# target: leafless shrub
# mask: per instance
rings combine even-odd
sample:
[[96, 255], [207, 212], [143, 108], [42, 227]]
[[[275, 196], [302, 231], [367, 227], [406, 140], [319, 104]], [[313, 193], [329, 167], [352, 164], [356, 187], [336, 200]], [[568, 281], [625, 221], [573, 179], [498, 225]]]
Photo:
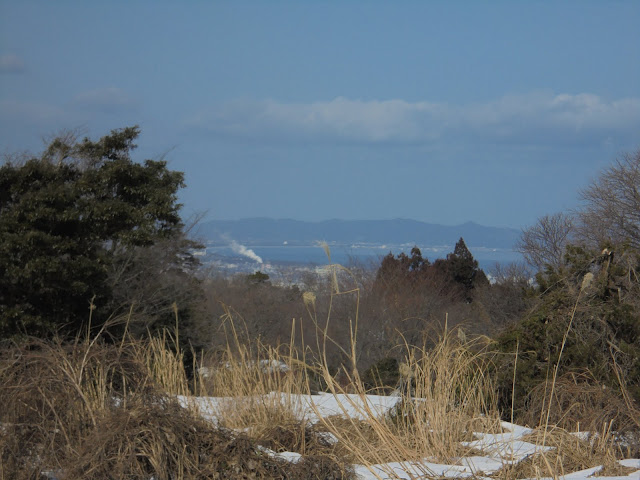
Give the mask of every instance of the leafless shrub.
[[517, 242], [514, 249], [523, 255], [527, 263], [539, 270], [543, 270], [547, 266], [557, 268], [564, 264], [564, 251], [566, 246], [571, 240], [574, 230], [574, 221], [571, 215], [563, 213], [557, 213], [553, 215], [545, 215], [537, 220], [536, 224], [523, 230], [520, 238]]
[[530, 282], [534, 274], [526, 264], [521, 262], [514, 262], [506, 264], [502, 264], [496, 262], [489, 272], [492, 279], [492, 284], [503, 285], [509, 285], [524, 288], [530, 285]]
[[586, 188], [579, 192], [583, 201], [583, 206], [579, 212], [579, 236], [595, 247], [601, 247], [602, 243], [609, 242], [616, 244], [628, 243], [635, 249], [640, 249], [640, 149], [635, 152], [624, 154], [611, 166], [606, 169]]

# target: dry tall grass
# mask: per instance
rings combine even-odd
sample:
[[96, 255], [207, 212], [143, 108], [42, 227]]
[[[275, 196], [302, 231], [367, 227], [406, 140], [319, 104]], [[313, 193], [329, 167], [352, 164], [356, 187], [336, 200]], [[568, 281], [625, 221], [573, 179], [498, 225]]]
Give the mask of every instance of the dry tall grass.
[[[362, 399], [357, 403], [348, 396], [340, 396], [349, 404], [342, 407], [344, 411], [355, 410], [364, 416], [365, 420], [326, 418], [322, 420], [328, 430], [337, 435], [350, 457], [365, 465], [381, 464], [391, 461], [405, 461], [425, 459], [441, 463], [455, 463], [460, 457], [484, 453], [464, 448], [460, 442], [474, 438], [473, 432], [502, 432], [495, 391], [490, 346], [490, 339], [481, 337], [469, 340], [461, 329], [449, 332], [446, 326], [433, 345], [403, 345], [405, 360], [400, 369], [402, 379], [398, 394], [399, 399], [396, 409], [383, 418], [369, 409], [365, 398], [367, 391], [358, 374], [355, 342], [357, 338], [358, 310], [356, 306], [355, 317], [351, 323], [351, 346], [343, 351], [350, 359], [341, 374], [348, 380], [339, 382], [330, 371], [319, 345], [322, 373], [329, 390], [336, 395], [355, 391]], [[590, 425], [595, 434], [587, 440], [579, 438], [554, 424], [551, 413], [552, 403], [548, 401], [543, 405], [533, 434], [528, 440], [540, 447], [551, 446], [551, 450], [531, 457], [519, 467], [512, 467], [509, 457], [504, 459], [504, 468], [496, 475], [505, 479], [549, 476], [555, 479], [559, 475], [603, 464], [612, 472], [619, 470], [616, 460], [622, 454], [613, 440], [610, 421], [606, 415]], [[341, 287], [334, 273], [333, 295], [355, 294], [353, 300], [358, 301], [357, 288], [352, 289]], [[556, 366], [546, 396], [555, 398], [560, 389]], [[314, 298], [305, 298], [310, 316], [317, 328], [321, 329], [319, 320], [315, 316]], [[423, 473], [427, 478], [435, 473], [425, 468]], [[389, 478], [395, 478], [394, 472], [388, 470]], [[342, 267], [332, 265], [333, 273]], [[629, 416], [634, 413], [627, 408]]]
[[[473, 432], [490, 432], [501, 431], [499, 415], [496, 408], [492, 380], [486, 374], [490, 356], [482, 339], [461, 340], [456, 332], [444, 330], [434, 347], [405, 345], [405, 362], [400, 365], [402, 380], [397, 392], [398, 400], [396, 407], [384, 417], [368, 409], [366, 402], [349, 401], [354, 397], [340, 397], [351, 403], [344, 406], [357, 411], [365, 417], [365, 425], [359, 420], [340, 421], [330, 418], [324, 419], [325, 425], [337, 435], [354, 458], [364, 464], [380, 464], [388, 462], [426, 459], [443, 463], [455, 463], [459, 458], [473, 453], [470, 448], [463, 446], [460, 442], [473, 439]], [[364, 399], [367, 392], [358, 375], [349, 376], [349, 389], [358, 392]], [[325, 380], [334, 394], [343, 394], [347, 391], [325, 369]]]
[[[208, 479], [262, 478], [267, 479], [350, 478], [349, 469], [331, 456], [309, 456], [294, 464], [266, 455], [255, 439], [241, 432], [223, 428], [203, 419], [197, 412], [182, 407], [175, 396], [167, 393], [190, 394], [180, 352], [177, 348], [177, 336], [166, 335], [145, 340], [126, 339], [118, 344], [102, 342], [98, 337], [69, 344], [36, 340], [19, 344], [3, 345], [0, 354], [0, 480], [35, 479], [44, 473], [60, 478], [109, 479], [113, 478]], [[312, 438], [305, 442], [303, 434], [302, 444], [312, 444]], [[233, 385], [240, 385], [242, 379], [235, 379]]]
[[[277, 426], [286, 426], [300, 428], [303, 416], [300, 410], [300, 394], [309, 394], [308, 372], [304, 359], [300, 359], [292, 343], [275, 347], [262, 344], [259, 339], [251, 343], [241, 340], [242, 336], [238, 329], [242, 322], [234, 318], [233, 312], [227, 307], [223, 321], [227, 343], [224, 349], [208, 355], [202, 355], [196, 369], [197, 374], [195, 379], [198, 395], [205, 396], [223, 397], [215, 405], [215, 414], [220, 426], [232, 429], [243, 429], [256, 438], [264, 436], [265, 431]], [[295, 335], [295, 323], [292, 323], [292, 339]]]
[[[353, 295], [356, 304], [346, 345], [327, 336], [329, 317], [321, 322], [315, 316], [315, 297], [307, 294], [304, 298], [319, 335], [313, 365], [292, 343], [272, 347], [256, 341], [248, 343], [230, 308], [223, 319], [226, 348], [196, 359], [193, 378], [187, 377], [177, 329], [142, 341], [127, 336], [119, 343], [104, 342], [99, 336], [68, 343], [33, 340], [0, 348], [0, 480], [38, 478], [42, 471], [54, 471], [59, 478], [291, 478], [351, 478], [354, 474], [345, 466], [349, 462], [371, 466], [392, 461], [426, 460], [450, 464], [467, 455], [482, 454], [460, 443], [474, 439], [474, 432], [502, 432], [496, 404], [490, 341], [485, 337], [468, 338], [461, 329], [444, 329], [437, 335], [426, 336], [422, 345], [402, 344], [401, 381], [396, 393], [397, 407], [383, 416], [365, 400], [368, 393], [357, 369], [358, 289], [340, 286], [338, 274], [333, 276], [333, 295]], [[557, 401], [569, 387], [565, 378], [552, 375], [553, 384], [544, 392], [533, 434], [526, 439], [537, 445], [554, 447], [514, 466], [506, 459], [496, 478], [511, 480], [526, 477], [556, 476], [600, 464], [615, 473], [620, 451], [615, 445], [611, 422], [605, 416], [600, 423], [589, 426], [597, 433], [584, 440], [557, 426], [577, 407], [570, 404], [565, 417], [547, 409], [564, 404]], [[305, 418], [299, 396], [311, 394], [312, 376], [319, 376], [346, 415], [322, 418], [314, 427]], [[216, 396], [214, 422], [205, 421], [196, 408], [184, 409], [175, 396]], [[339, 377], [329, 368], [325, 346], [333, 341], [347, 359]], [[278, 451], [293, 450], [305, 455], [302, 461], [293, 465], [266, 454], [264, 448]], [[338, 438], [337, 446], [322, 440], [317, 430], [329, 431]], [[435, 474], [424, 467], [425, 479]], [[580, 381], [570, 387], [582, 391]], [[290, 336], [295, 339], [295, 321]], [[624, 410], [624, 401], [615, 406]], [[386, 476], [397, 478], [391, 470]], [[354, 410], [361, 419], [352, 418]]]

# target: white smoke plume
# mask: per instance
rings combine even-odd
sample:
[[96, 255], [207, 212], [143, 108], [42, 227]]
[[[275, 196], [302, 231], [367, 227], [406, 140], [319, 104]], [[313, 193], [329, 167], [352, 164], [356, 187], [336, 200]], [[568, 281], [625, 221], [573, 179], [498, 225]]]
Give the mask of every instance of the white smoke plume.
[[242, 255], [251, 259], [255, 261], [260, 264], [264, 264], [262, 258], [256, 254], [253, 250], [246, 247], [240, 244], [234, 240], [232, 240], [230, 245], [232, 250], [236, 253]]

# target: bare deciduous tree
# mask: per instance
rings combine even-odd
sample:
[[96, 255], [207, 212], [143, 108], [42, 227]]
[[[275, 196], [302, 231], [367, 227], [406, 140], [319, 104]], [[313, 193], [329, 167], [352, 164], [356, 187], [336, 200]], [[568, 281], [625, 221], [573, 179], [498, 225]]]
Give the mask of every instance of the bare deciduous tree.
[[580, 238], [595, 247], [600, 247], [604, 241], [616, 244], [628, 242], [633, 248], [640, 249], [640, 149], [634, 153], [622, 155], [613, 165], [603, 171], [597, 179], [580, 192], [584, 205], [578, 214], [580, 222], [578, 226]]
[[522, 262], [504, 263], [496, 262], [490, 270], [491, 283], [494, 285], [510, 285], [518, 287], [524, 287], [528, 286], [535, 272], [532, 272], [530, 266]]
[[520, 238], [515, 246], [515, 250], [522, 254], [527, 263], [540, 270], [544, 269], [548, 265], [554, 267], [560, 267], [563, 263], [564, 251], [574, 232], [574, 224], [572, 216], [564, 213], [557, 213], [553, 215], [546, 215], [542, 217], [532, 226], [523, 230]]

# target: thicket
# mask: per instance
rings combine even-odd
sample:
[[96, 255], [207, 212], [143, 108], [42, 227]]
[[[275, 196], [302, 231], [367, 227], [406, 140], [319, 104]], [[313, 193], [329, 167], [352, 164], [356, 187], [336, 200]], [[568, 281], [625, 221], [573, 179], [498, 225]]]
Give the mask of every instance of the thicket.
[[[346, 365], [350, 328], [356, 320], [359, 328], [356, 348], [357, 366], [368, 386], [397, 387], [402, 344], [421, 345], [435, 326], [459, 327], [466, 335], [483, 334], [494, 339], [492, 345], [497, 357], [493, 371], [498, 377], [498, 403], [504, 417], [536, 425], [542, 420], [574, 428], [597, 428], [607, 422], [621, 431], [639, 428], [635, 416], [640, 402], [640, 297], [638, 236], [640, 229], [640, 204], [632, 192], [640, 187], [640, 153], [628, 155], [606, 170], [583, 193], [584, 206], [578, 211], [542, 217], [537, 224], [524, 230], [519, 247], [531, 265], [494, 268], [490, 283], [461, 239], [448, 257], [430, 262], [416, 246], [409, 254], [387, 255], [374, 270], [354, 266], [347, 275], [339, 268], [336, 275], [344, 281], [343, 296], [330, 295], [335, 280], [331, 275], [325, 280], [293, 288], [253, 282], [214, 287], [208, 294], [223, 297], [235, 289], [235, 298], [246, 300], [252, 306], [240, 312], [247, 321], [249, 336], [260, 334], [266, 341], [276, 341], [294, 319], [299, 322], [300, 338], [314, 344], [318, 335], [328, 331], [336, 341], [328, 347], [328, 358], [335, 371]], [[315, 298], [313, 313], [318, 319], [328, 319], [325, 330], [312, 322], [300, 306], [286, 302], [304, 291], [313, 291]]]
[[500, 386], [503, 412], [513, 407], [521, 417], [532, 423], [546, 411], [548, 420], [561, 425], [584, 426], [612, 422], [619, 431], [629, 428], [638, 429], [637, 412], [640, 399], [640, 252], [637, 247], [640, 243], [640, 150], [624, 155], [579, 193], [583, 204], [574, 211], [541, 217], [536, 224], [524, 230], [517, 247], [537, 270], [534, 306], [518, 321], [496, 337], [498, 349], [504, 353]]
[[[264, 274], [240, 275], [234, 277], [212, 276], [202, 283], [213, 318], [223, 318], [227, 307], [231, 307], [242, 326], [240, 333], [246, 339], [259, 338], [273, 345], [288, 340], [292, 321], [296, 324], [296, 344], [299, 348], [316, 347], [326, 334], [333, 340], [326, 345], [328, 362], [334, 372], [348, 362], [350, 347], [350, 329], [356, 322], [358, 326], [356, 350], [357, 366], [362, 373], [369, 370], [368, 381], [372, 386], [374, 375], [382, 376], [384, 385], [393, 389], [398, 376], [397, 367], [405, 343], [419, 345], [432, 333], [447, 324], [451, 328], [459, 326], [469, 334], [495, 335], [505, 326], [515, 321], [532, 301], [526, 296], [530, 288], [525, 275], [517, 269], [496, 269], [494, 282], [490, 283], [461, 238], [447, 258], [431, 261], [423, 257], [418, 247], [413, 248], [410, 255], [389, 253], [377, 266], [364, 265], [332, 266], [324, 275], [310, 276], [301, 284], [277, 285], [264, 278]], [[224, 327], [223, 322], [212, 322], [195, 337], [210, 339], [206, 347], [214, 350], [224, 336], [220, 334]], [[301, 300], [304, 292], [314, 293], [312, 312]], [[396, 365], [396, 372], [392, 371], [389, 365]]]
[[[526, 418], [529, 423], [536, 421], [549, 404], [553, 407], [552, 422], [558, 424], [582, 424], [586, 429], [590, 423], [615, 419], [615, 429], [620, 430], [636, 426], [632, 418], [624, 417], [625, 401], [640, 406], [640, 322], [632, 301], [638, 297], [638, 281], [628, 281], [635, 276], [639, 255], [631, 250], [605, 251], [599, 252], [582, 247], [566, 246], [565, 266], [558, 269], [549, 266], [545, 272], [538, 274], [537, 305], [520, 321], [510, 326], [497, 337], [497, 346], [505, 355], [499, 375], [503, 411], [515, 410], [516, 415]], [[596, 390], [585, 396], [584, 388]], [[554, 379], [556, 384], [551, 391]]]

